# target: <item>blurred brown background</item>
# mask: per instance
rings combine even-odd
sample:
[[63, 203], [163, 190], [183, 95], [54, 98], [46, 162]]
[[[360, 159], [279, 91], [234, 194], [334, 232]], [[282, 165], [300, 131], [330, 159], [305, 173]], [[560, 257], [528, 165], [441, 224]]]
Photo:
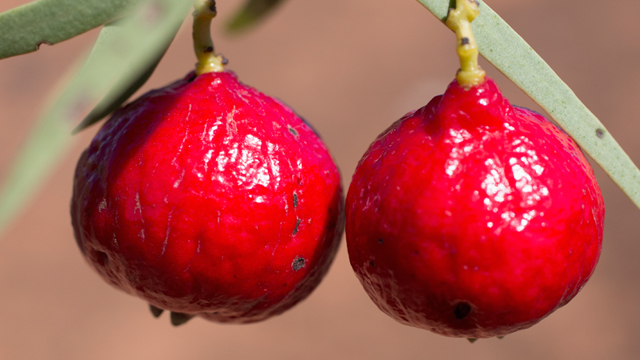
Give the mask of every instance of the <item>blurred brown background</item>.
[[[569, 304], [530, 329], [499, 339], [481, 340], [472, 345], [463, 339], [451, 339], [401, 325], [381, 313], [366, 296], [349, 265], [344, 243], [328, 276], [311, 297], [290, 311], [274, 319], [254, 325], [221, 325], [197, 319], [179, 328], [170, 327], [168, 315], [153, 320], [144, 302], [108, 287], [83, 261], [73, 239], [68, 211], [74, 163], [98, 127], [94, 127], [79, 136], [78, 144], [55, 172], [37, 198], [0, 239], [0, 359], [406, 359], [639, 359], [640, 351], [640, 212], [599, 168], [595, 168], [607, 205], [604, 246], [598, 269], [584, 290]], [[290, 0], [256, 29], [243, 35], [231, 37], [222, 33], [221, 25], [240, 4], [240, 0], [218, 0], [219, 18], [213, 23], [216, 48], [230, 60], [230, 66], [244, 82], [284, 100], [317, 127], [342, 170], [345, 188], [366, 146], [393, 121], [442, 92], [457, 70], [453, 35], [415, 0]], [[640, 165], [640, 100], [640, 26], [637, 20], [640, 4], [632, 0], [591, 1], [579, 0], [487, 0], [541, 55], [592, 110], [635, 161]], [[97, 36], [97, 30], [55, 46], [44, 46], [39, 52], [0, 61], [0, 180], [6, 176], [10, 164], [53, 87], [64, 72]], [[144, 90], [159, 87], [184, 75], [194, 64], [188, 21]], [[514, 104], [539, 109], [519, 90], [485, 62], [484, 66]], [[0, 12], [28, 1], [24, 0], [1, 0]]]

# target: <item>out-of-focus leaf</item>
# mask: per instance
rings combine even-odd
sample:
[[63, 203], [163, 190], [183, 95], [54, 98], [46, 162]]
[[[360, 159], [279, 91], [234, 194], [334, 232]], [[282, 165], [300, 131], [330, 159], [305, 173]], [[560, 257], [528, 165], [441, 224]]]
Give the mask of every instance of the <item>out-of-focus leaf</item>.
[[[548, 113], [602, 168], [633, 202], [640, 208], [640, 171], [591, 111], [580, 101], [574, 93], [555, 73], [549, 66], [522, 38], [482, 0], [480, 6], [480, 14], [471, 24], [481, 54], [492, 64], [526, 93]], [[445, 21], [450, 4], [450, 0], [417, 0], [439, 19]]]
[[35, 51], [43, 44], [52, 45], [68, 39], [104, 24], [115, 19], [136, 4], [139, 0], [37, 0], [4, 12], [0, 14], [0, 59]]
[[46, 179], [48, 174], [73, 142], [71, 132], [74, 126], [96, 103], [105, 104], [104, 112], [120, 100], [148, 75], [175, 35], [191, 6], [191, 2], [182, 0], [144, 0], [131, 16], [105, 26], [86, 62], [62, 93], [55, 100], [34, 128], [11, 170], [0, 195], [0, 232], [4, 229], [9, 222], [26, 204]]
[[129, 79], [130, 83], [126, 89], [112, 88], [110, 91], [91, 111], [73, 131], [74, 134], [79, 132], [98, 122], [116, 110], [134, 94], [139, 88], [143, 86], [153, 73], [155, 69], [164, 55], [168, 47], [168, 46], [163, 49], [155, 62], [148, 64], [148, 68], [140, 73], [138, 77]]
[[261, 20], [275, 9], [284, 0], [247, 0], [245, 4], [240, 9], [231, 19], [227, 25], [227, 30], [231, 32], [235, 32], [247, 29]]

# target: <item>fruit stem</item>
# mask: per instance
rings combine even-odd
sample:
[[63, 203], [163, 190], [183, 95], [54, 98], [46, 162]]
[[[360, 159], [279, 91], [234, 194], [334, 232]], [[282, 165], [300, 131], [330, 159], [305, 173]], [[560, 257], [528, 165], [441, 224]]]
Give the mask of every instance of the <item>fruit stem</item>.
[[210, 32], [211, 20], [217, 15], [215, 0], [198, 0], [194, 3], [193, 24], [193, 38], [194, 48], [198, 62], [196, 65], [196, 75], [212, 72], [220, 72], [224, 71], [224, 65], [225, 61], [223, 57], [215, 54]]
[[471, 23], [479, 14], [479, 3], [475, 0], [456, 0], [456, 8], [450, 8], [445, 25], [456, 33], [457, 41], [457, 52], [460, 59], [460, 68], [456, 76], [459, 85], [466, 88], [478, 85], [484, 82], [485, 72], [478, 66], [478, 50], [476, 42], [472, 32]]

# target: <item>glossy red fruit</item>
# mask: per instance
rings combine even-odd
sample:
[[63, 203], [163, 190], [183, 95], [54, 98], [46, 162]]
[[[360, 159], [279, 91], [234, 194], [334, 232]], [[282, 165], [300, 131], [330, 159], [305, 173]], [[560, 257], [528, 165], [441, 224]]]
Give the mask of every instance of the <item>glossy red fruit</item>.
[[80, 159], [76, 170], [71, 214], [77, 242], [89, 264], [110, 284], [147, 301], [153, 306], [189, 316], [196, 315], [213, 321], [245, 323], [259, 321], [283, 312], [309, 295], [326, 273], [336, 253], [344, 224], [343, 201], [339, 172], [323, 142], [293, 111], [278, 101], [240, 83], [231, 72], [189, 76], [164, 88], [150, 92], [120, 110], [104, 125]]
[[510, 105], [492, 80], [487, 78], [484, 83], [466, 90], [453, 81], [443, 95], [435, 97], [428, 105], [403, 117], [375, 140], [359, 163], [348, 192], [346, 235], [351, 264], [366, 291], [381, 310], [400, 322], [448, 336], [475, 338], [499, 336], [530, 327], [573, 298], [592, 274], [600, 254], [603, 231], [604, 203], [591, 167], [572, 139], [537, 113]]

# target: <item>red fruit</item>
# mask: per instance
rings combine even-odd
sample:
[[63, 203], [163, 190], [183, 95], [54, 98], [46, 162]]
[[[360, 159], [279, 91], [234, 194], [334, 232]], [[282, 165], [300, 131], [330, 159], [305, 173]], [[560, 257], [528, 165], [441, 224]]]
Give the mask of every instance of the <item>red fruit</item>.
[[164, 88], [152, 91], [115, 113], [99, 132], [77, 163], [71, 214], [77, 242], [89, 264], [110, 284], [147, 301], [153, 306], [189, 316], [196, 315], [214, 321], [243, 323], [259, 321], [283, 312], [309, 295], [326, 273], [336, 253], [344, 224], [343, 203], [339, 172], [327, 149], [311, 128], [282, 103], [238, 82], [233, 73], [221, 72], [189, 76]]
[[475, 338], [499, 336], [530, 327], [573, 298], [592, 274], [600, 254], [604, 219], [604, 203], [591, 167], [573, 140], [539, 114], [526, 109], [511, 106], [490, 78], [467, 90], [453, 81], [444, 94], [436, 97], [424, 107], [406, 115], [377, 138], [360, 161], [348, 192], [346, 234], [351, 265], [366, 291], [379, 308], [399, 322], [449, 336]]

